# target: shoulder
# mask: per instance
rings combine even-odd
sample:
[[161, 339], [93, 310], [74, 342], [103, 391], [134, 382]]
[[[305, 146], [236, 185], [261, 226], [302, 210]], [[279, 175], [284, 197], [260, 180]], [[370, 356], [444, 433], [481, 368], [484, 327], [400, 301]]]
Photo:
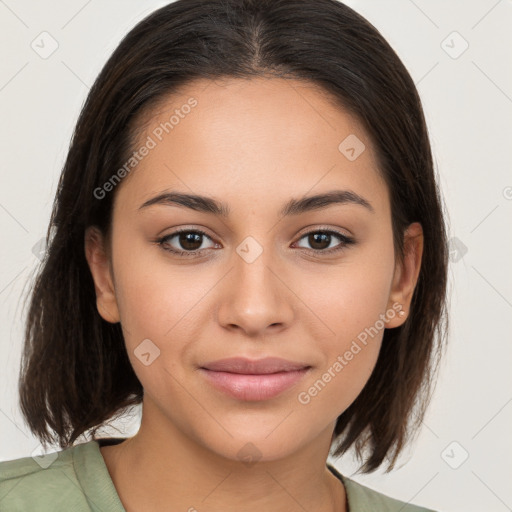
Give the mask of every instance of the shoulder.
[[368, 510], [373, 510], [381, 512], [436, 512], [434, 510], [415, 505], [395, 499], [357, 482], [339, 473], [332, 465], [328, 465], [332, 472], [342, 481], [346, 491], [349, 508], [349, 512], [365, 512]]
[[90, 510], [88, 506], [74, 467], [74, 456], [77, 450], [83, 450], [85, 445], [78, 445], [56, 452], [48, 453], [42, 456], [28, 457], [0, 462], [0, 510], [8, 512], [32, 510], [36, 509], [41, 512], [61, 510], [61, 506], [67, 509], [81, 511]]

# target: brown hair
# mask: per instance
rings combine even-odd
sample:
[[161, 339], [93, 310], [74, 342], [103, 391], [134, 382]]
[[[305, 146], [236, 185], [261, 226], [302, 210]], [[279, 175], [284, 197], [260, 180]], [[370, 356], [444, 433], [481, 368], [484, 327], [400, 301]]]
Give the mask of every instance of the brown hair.
[[131, 155], [139, 117], [179, 87], [199, 78], [274, 76], [304, 80], [319, 86], [362, 122], [376, 149], [380, 170], [390, 192], [394, 246], [397, 257], [403, 260], [403, 234], [409, 224], [416, 221], [423, 225], [424, 247], [421, 268], [407, 320], [400, 327], [385, 330], [376, 367], [360, 395], [337, 419], [332, 443], [338, 443], [333, 455], [338, 456], [353, 446], [361, 461], [368, 451], [363, 472], [375, 471], [388, 457], [390, 470], [411, 433], [417, 431], [431, 396], [434, 377], [444, 346], [447, 270], [447, 241], [439, 191], [436, 184], [430, 145], [421, 103], [413, 81], [395, 52], [371, 23], [337, 0], [179, 0], [153, 12], [127, 34], [107, 62], [92, 87], [78, 119], [60, 179], [47, 234], [47, 250], [35, 282], [28, 311], [19, 387], [21, 410], [29, 426], [44, 446], [57, 441], [62, 448], [70, 446], [84, 433], [92, 433], [125, 408], [142, 402], [143, 389], [129, 362], [120, 325], [108, 323], [98, 314], [93, 280], [85, 258], [84, 231], [93, 224], [109, 235], [114, 192], [98, 200], [95, 193]]

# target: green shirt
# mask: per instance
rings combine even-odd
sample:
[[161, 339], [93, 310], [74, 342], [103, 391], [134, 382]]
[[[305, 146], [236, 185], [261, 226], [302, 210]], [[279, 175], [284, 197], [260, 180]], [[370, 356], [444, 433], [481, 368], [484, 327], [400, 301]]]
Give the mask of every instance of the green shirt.
[[[32, 456], [0, 463], [0, 511], [5, 512], [57, 512], [61, 511], [70, 512], [125, 512], [100, 450], [100, 446], [120, 442], [119, 437], [86, 442], [42, 457], [36, 461]], [[350, 512], [434, 512], [434, 511], [399, 501], [371, 489], [341, 474], [332, 465], [326, 464], [330, 471], [341, 480], [345, 488]]]

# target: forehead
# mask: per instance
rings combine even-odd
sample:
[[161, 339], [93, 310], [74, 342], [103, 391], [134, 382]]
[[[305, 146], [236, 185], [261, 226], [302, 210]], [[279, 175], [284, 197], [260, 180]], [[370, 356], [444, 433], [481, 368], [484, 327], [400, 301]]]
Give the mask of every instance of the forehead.
[[145, 146], [150, 148], [140, 160], [119, 191], [124, 200], [139, 205], [157, 193], [170, 189], [214, 196], [227, 201], [249, 200], [254, 197], [281, 200], [329, 189], [344, 187], [373, 197], [373, 201], [385, 211], [388, 198], [386, 186], [380, 175], [372, 143], [359, 121], [338, 105], [332, 97], [319, 87], [304, 81], [274, 78], [240, 79], [231, 78], [222, 80], [198, 80], [183, 87], [176, 93], [163, 98], [138, 120], [136, 150]]

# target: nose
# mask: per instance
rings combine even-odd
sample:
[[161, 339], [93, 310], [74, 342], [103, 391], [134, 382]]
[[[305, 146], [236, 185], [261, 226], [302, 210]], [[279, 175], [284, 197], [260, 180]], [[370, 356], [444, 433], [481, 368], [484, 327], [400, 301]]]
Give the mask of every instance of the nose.
[[290, 275], [284, 270], [284, 266], [272, 253], [271, 249], [262, 250], [253, 242], [247, 245], [241, 244], [234, 256], [232, 269], [222, 284], [219, 307], [217, 311], [219, 324], [228, 330], [241, 330], [248, 336], [253, 337], [268, 334], [269, 329], [274, 333], [287, 328], [292, 324], [294, 314], [293, 301], [294, 294], [290, 287]]

